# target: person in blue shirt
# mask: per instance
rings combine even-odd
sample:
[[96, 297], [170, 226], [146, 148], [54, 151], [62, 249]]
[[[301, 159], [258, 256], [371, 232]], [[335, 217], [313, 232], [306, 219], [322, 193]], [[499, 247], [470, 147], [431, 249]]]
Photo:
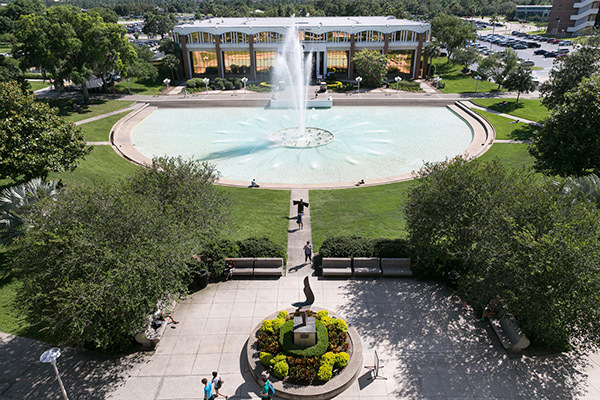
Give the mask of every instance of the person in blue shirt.
[[212, 389], [212, 384], [205, 378], [204, 378], [200, 381], [205, 385], [204, 388], [204, 395], [203, 399], [206, 400], [213, 400], [215, 396], [214, 395]]

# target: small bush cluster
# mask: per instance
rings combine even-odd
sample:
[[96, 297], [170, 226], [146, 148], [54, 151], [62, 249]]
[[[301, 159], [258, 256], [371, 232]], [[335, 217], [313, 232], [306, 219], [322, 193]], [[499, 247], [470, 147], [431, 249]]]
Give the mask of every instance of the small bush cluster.
[[[217, 77], [208, 85], [211, 90], [237, 90], [242, 88], [243, 84], [239, 78], [223, 78]], [[206, 90], [206, 86], [201, 78], [193, 78], [186, 81], [186, 87], [189, 92], [193, 92], [202, 91]]]
[[259, 331], [273, 334], [279, 331], [284, 324], [286, 323], [288, 315], [286, 311], [281, 311], [278, 315], [276, 319], [270, 320], [264, 320]]
[[334, 257], [372, 257], [397, 258], [410, 257], [410, 246], [407, 240], [403, 239], [370, 239], [359, 236], [340, 236], [338, 237], [328, 237], [323, 243], [319, 251], [320, 256], [325, 258]]
[[326, 381], [330, 380], [333, 374], [334, 368], [341, 368], [346, 367], [349, 361], [349, 357], [348, 353], [343, 352], [335, 353], [331, 352], [327, 352], [321, 356], [321, 361], [318, 373], [318, 379], [322, 381]]

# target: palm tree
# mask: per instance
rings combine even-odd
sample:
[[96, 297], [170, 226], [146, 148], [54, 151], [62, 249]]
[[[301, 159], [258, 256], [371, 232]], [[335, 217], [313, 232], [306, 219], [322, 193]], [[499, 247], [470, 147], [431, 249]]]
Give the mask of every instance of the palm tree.
[[167, 54], [163, 59], [163, 68], [166, 69], [170, 70], [172, 80], [175, 81], [174, 72], [179, 66], [180, 62], [178, 58], [175, 55], [171, 54]]
[[568, 178], [563, 188], [563, 193], [566, 195], [570, 195], [574, 197], [574, 201], [586, 201], [593, 202], [600, 206], [600, 179], [596, 174], [591, 174], [586, 176], [574, 178]]
[[56, 182], [50, 181], [44, 181], [40, 178], [36, 178], [28, 182], [17, 185], [3, 190], [0, 194], [0, 243], [10, 243], [32, 227], [29, 217], [35, 204], [42, 200], [55, 198], [60, 193], [56, 186]]
[[423, 54], [429, 61], [429, 65], [428, 63], [426, 77], [429, 77], [431, 72], [431, 65], [433, 64], [433, 60], [434, 58], [439, 56], [440, 54], [440, 49], [439, 45], [436, 41], [431, 41], [428, 45], [427, 44], [423, 50]]

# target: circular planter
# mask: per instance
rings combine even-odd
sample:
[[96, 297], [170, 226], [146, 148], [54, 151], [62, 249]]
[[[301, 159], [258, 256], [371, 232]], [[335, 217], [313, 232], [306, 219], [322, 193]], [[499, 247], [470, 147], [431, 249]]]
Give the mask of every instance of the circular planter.
[[[348, 351], [350, 358], [348, 365], [337, 375], [327, 382], [319, 385], [309, 385], [305, 386], [297, 385], [285, 382], [276, 378], [271, 373], [269, 378], [275, 389], [275, 395], [285, 399], [302, 399], [321, 400], [330, 399], [340, 394], [352, 384], [356, 378], [361, 368], [362, 362], [362, 345], [357, 330], [348, 323], [349, 348]], [[258, 324], [251, 333], [246, 345], [246, 353], [248, 365], [251, 373], [257, 383], [262, 386], [262, 375], [266, 370], [260, 361], [257, 346], [257, 333], [262, 324]], [[277, 317], [278, 312], [275, 312], [264, 319], [273, 319]], [[296, 309], [286, 309], [290, 314], [296, 311]], [[323, 309], [321, 308], [310, 308], [315, 312]], [[336, 314], [329, 312], [330, 316], [338, 318]]]

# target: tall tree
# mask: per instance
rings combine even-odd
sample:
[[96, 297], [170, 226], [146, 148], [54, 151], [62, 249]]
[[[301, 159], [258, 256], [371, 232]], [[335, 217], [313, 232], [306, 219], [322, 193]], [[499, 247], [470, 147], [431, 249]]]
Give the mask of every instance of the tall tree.
[[44, 103], [35, 102], [32, 96], [24, 94], [15, 83], [0, 83], [0, 178], [11, 178], [15, 180], [29, 180], [36, 177], [44, 178], [51, 172], [61, 172], [75, 169], [80, 159], [89, 153], [90, 149], [86, 145], [81, 129], [60, 117]]
[[455, 16], [442, 14], [433, 19], [431, 23], [432, 30], [432, 34], [440, 44], [446, 47], [449, 62], [452, 55], [456, 50], [466, 45], [468, 41], [476, 39], [476, 31], [474, 26], [468, 22]]
[[474, 48], [470, 47], [465, 47], [456, 50], [452, 57], [455, 62], [459, 64], [463, 65], [465, 70], [469, 69], [470, 65], [478, 61], [480, 57], [478, 52]]
[[596, 75], [589, 78], [583, 78], [575, 90], [568, 92], [564, 95], [564, 102], [556, 107], [550, 116], [543, 121], [543, 125], [530, 148], [531, 154], [536, 158], [535, 167], [538, 171], [553, 175], [568, 176], [582, 176], [587, 174], [591, 171], [598, 171], [600, 167], [600, 77]]
[[352, 61], [354, 62], [357, 73], [359, 75], [363, 78], [362, 84], [366, 87], [381, 87], [386, 81], [386, 79], [388, 60], [386, 56], [381, 54], [377, 51], [369, 50], [364, 50], [356, 53]]
[[175, 55], [171, 54], [167, 54], [163, 59], [162, 62], [162, 66], [165, 70], [170, 71], [171, 75], [171, 78], [174, 82], [175, 78], [175, 71], [176, 73], [178, 66], [179, 68], [180, 61]]
[[507, 90], [512, 91], [517, 91], [517, 96], [516, 103], [520, 102], [519, 101], [520, 93], [528, 93], [535, 90], [536, 86], [533, 80], [532, 74], [530, 69], [519, 65], [516, 69], [510, 72], [504, 81], [504, 85]]
[[161, 35], [161, 38], [164, 38], [165, 34], [171, 31], [175, 23], [175, 21], [172, 15], [161, 13], [162, 14], [150, 13], [145, 16], [145, 23], [143, 29], [143, 33], [150, 35]]

